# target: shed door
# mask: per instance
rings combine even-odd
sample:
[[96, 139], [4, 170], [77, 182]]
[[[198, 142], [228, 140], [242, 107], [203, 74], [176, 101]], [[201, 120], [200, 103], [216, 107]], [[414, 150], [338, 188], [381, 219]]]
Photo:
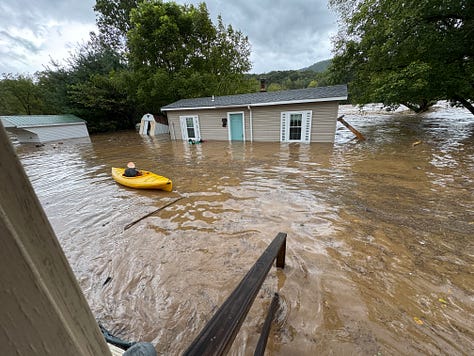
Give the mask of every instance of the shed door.
[[180, 116], [180, 123], [182, 135], [182, 139], [186, 141], [191, 140], [196, 140], [196, 141], [201, 139], [200, 134], [199, 121], [198, 116]]

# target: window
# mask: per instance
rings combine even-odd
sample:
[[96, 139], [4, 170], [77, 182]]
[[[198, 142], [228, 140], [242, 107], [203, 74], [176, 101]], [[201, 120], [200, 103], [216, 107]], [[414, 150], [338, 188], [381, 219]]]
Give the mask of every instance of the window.
[[193, 117], [187, 117], [186, 119], [187, 137], [190, 138], [194, 139], [195, 138], [195, 134], [194, 123]]
[[200, 134], [199, 121], [198, 116], [180, 116], [180, 122], [182, 137], [182, 139], [186, 141], [191, 140], [199, 140], [201, 139]]
[[287, 112], [281, 112], [281, 119], [280, 136], [281, 142], [304, 142], [309, 143], [311, 135], [312, 111], [291, 111]]
[[292, 141], [300, 141], [301, 139], [302, 118], [302, 114], [290, 114], [289, 135], [289, 140]]

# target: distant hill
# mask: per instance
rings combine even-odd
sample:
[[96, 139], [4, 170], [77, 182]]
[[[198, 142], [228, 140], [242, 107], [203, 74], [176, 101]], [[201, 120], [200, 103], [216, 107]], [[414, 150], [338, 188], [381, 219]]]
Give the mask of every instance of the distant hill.
[[306, 71], [310, 70], [315, 72], [320, 73], [324, 72], [329, 66], [330, 65], [332, 60], [330, 59], [326, 60], [325, 60], [317, 62], [308, 67], [306, 67], [298, 70], [301, 71]]
[[255, 74], [246, 74], [247, 79], [253, 80], [255, 87], [250, 87], [250, 93], [256, 90], [260, 90], [260, 80], [264, 78], [266, 83], [266, 89], [269, 91], [274, 91], [296, 89], [328, 85], [327, 73], [325, 72], [333, 60], [329, 59], [315, 63], [308, 67], [296, 70], [276, 71], [272, 71], [267, 73]]

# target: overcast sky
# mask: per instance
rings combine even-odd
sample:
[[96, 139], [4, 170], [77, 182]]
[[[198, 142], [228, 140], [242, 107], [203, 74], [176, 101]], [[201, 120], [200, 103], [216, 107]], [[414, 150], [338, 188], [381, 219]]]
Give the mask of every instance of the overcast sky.
[[[216, 24], [217, 15], [221, 14], [225, 25], [230, 24], [247, 35], [252, 46], [251, 60], [253, 65], [251, 73], [261, 73], [278, 70], [300, 69], [319, 61], [331, 58], [331, 37], [335, 35], [337, 28], [335, 14], [328, 9], [326, 0], [205, 0], [212, 19]], [[0, 0], [0, 73], [32, 73], [45, 68], [52, 60], [61, 61], [68, 57], [78, 43], [87, 41], [90, 31], [96, 31], [94, 7], [95, 0]], [[198, 3], [203, 1], [195, 0], [177, 0], [178, 3]]]

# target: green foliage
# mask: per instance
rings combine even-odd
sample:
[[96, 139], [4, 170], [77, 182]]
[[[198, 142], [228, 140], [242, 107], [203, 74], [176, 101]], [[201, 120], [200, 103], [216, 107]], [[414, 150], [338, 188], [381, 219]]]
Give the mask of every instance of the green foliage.
[[468, 0], [422, 0], [414, 2], [396, 2], [385, 0], [332, 0], [331, 4], [341, 15], [342, 27], [335, 44], [336, 55], [330, 68], [330, 79], [332, 83], [350, 82], [351, 99], [356, 103], [382, 102], [386, 105], [404, 104], [416, 110], [423, 110], [433, 101], [444, 99], [462, 103], [474, 113], [474, 109], [470, 103], [474, 98], [473, 44], [472, 37], [473, 30], [474, 4]]
[[97, 132], [129, 128], [133, 126], [133, 118], [136, 113], [133, 97], [129, 92], [130, 85], [128, 80], [123, 79], [127, 72], [127, 68], [122, 62], [119, 54], [107, 47], [103, 47], [97, 42], [92, 42], [78, 47], [76, 52], [69, 59], [68, 68], [55, 65], [53, 69], [48, 69], [38, 74], [38, 86], [44, 94], [45, 103], [57, 113], [69, 113], [74, 114], [88, 121], [88, 127], [91, 132]]
[[302, 71], [313, 71], [318, 73], [322, 73], [326, 71], [329, 67], [332, 61], [331, 59], [327, 59], [329, 60], [325, 60], [317, 62], [308, 67], [302, 69]]
[[130, 16], [132, 9], [136, 8], [139, 1], [137, 0], [97, 0], [93, 10], [97, 13], [96, 19], [97, 18], [96, 22], [99, 29], [98, 40], [104, 47], [108, 47], [120, 54], [125, 53], [127, 50], [126, 38], [127, 32], [131, 29]]
[[0, 115], [27, 115], [40, 114], [45, 109], [41, 92], [35, 84], [32, 77], [21, 75], [16, 75], [4, 74], [0, 82]]
[[273, 71], [268, 73], [258, 74], [248, 74], [247, 77], [256, 83], [251, 91], [259, 91], [259, 81], [262, 77], [266, 80], [267, 91], [274, 91], [306, 88], [327, 85], [327, 72], [316, 72], [312, 70], [291, 70], [287, 71]]
[[225, 27], [220, 16], [216, 27], [210, 19], [208, 11], [204, 3], [197, 5], [179, 5], [173, 2], [152, 1], [140, 3], [131, 13], [132, 29], [128, 32], [129, 60], [133, 71], [137, 73], [141, 81], [137, 84], [139, 100], [158, 107], [181, 98], [231, 94], [246, 90], [246, 84], [242, 74], [250, 69], [250, 47], [247, 38], [230, 26]]

